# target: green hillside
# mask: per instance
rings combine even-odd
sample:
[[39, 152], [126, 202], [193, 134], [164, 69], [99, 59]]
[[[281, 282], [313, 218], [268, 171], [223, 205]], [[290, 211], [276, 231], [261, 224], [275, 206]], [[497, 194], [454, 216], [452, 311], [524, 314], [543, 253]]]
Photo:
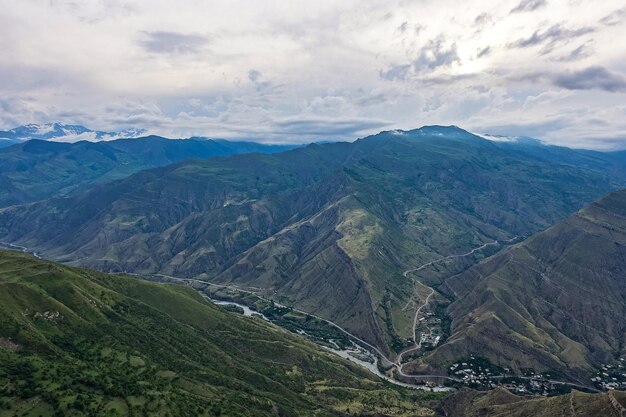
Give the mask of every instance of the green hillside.
[[[535, 151], [536, 145], [509, 145], [490, 142], [456, 127], [434, 126], [408, 131], [382, 133], [351, 143], [316, 145], [271, 155], [250, 154], [207, 160], [195, 160], [141, 172], [123, 180], [105, 184], [73, 196], [0, 210], [0, 240], [27, 246], [51, 259], [113, 272], [156, 273], [199, 278], [247, 288], [331, 320], [391, 354], [410, 344], [414, 312], [427, 291], [403, 272], [442, 257], [465, 252], [489, 242], [534, 233], [558, 221], [601, 194], [624, 185], [624, 158], [619, 155], [546, 147], [546, 152]], [[490, 253], [479, 251], [467, 262]]]
[[427, 416], [435, 414], [431, 408], [437, 396], [404, 389], [382, 382], [372, 375], [300, 338], [258, 319], [245, 317], [216, 308], [191, 289], [143, 282], [136, 279], [71, 268], [12, 252], [0, 251], [0, 416], [115, 416], [332, 416], [355, 415]]
[[195, 158], [207, 158], [251, 152], [271, 153], [293, 148], [289, 146], [271, 146], [245, 142], [231, 142], [223, 140], [192, 139], [184, 140], [173, 140], [155, 136], [133, 139], [123, 139], [112, 141], [95, 143], [89, 142], [63, 143], [40, 140], [32, 140], [0, 150], [0, 207], [26, 203], [63, 195], [82, 190], [89, 185], [123, 178], [144, 169], [163, 166], [183, 160]]

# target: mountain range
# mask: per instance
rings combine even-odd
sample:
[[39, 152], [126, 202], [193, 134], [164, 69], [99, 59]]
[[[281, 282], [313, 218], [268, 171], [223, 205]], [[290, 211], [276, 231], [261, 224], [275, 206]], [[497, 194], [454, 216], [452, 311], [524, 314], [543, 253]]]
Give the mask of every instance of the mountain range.
[[[65, 196], [0, 210], [0, 239], [30, 248], [51, 259], [106, 271], [194, 277], [222, 284], [244, 287], [333, 321], [392, 356], [411, 344], [413, 319], [425, 286], [441, 284], [402, 273], [434, 260], [462, 253], [496, 240], [502, 241], [531, 235], [557, 222], [608, 191], [625, 186], [625, 154], [574, 150], [520, 141], [492, 142], [455, 127], [430, 126], [410, 131], [385, 132], [350, 143], [314, 145], [270, 155], [248, 154], [205, 160], [190, 160], [142, 172]], [[481, 250], [465, 261], [490, 254]]]
[[91, 184], [108, 182], [126, 177], [141, 170], [163, 166], [183, 160], [197, 158], [207, 158], [252, 152], [269, 153], [283, 151], [294, 147], [287, 145], [265, 145], [249, 142], [239, 142], [199, 138], [175, 140], [154, 136], [132, 139], [124, 139], [95, 143], [84, 141], [73, 143], [61, 143], [34, 139], [5, 148], [0, 150], [0, 207], [31, 202], [58, 196], [68, 195], [77, 190], [83, 190]]
[[94, 142], [136, 137], [145, 136], [146, 130], [133, 128], [114, 132], [110, 131], [95, 131], [84, 126], [80, 125], [72, 125], [60, 123], [49, 123], [45, 124], [28, 124], [4, 131], [0, 131], [0, 147], [8, 146], [12, 144], [34, 139], [64, 142], [90, 141]]

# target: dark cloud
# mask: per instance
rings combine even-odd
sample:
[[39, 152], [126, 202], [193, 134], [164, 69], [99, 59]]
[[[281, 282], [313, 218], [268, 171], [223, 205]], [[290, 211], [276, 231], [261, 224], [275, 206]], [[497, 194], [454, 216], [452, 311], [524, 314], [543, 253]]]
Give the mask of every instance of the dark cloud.
[[593, 66], [577, 71], [571, 71], [553, 76], [551, 80], [554, 85], [571, 90], [586, 90], [597, 89], [612, 92], [622, 92], [626, 91], [626, 78], [620, 74], [614, 73], [601, 66]]
[[477, 58], [481, 58], [487, 56], [491, 54], [491, 49], [488, 45], [487, 47], [480, 49], [477, 54]]
[[410, 64], [403, 64], [401, 65], [391, 65], [388, 69], [384, 70], [380, 70], [379, 75], [382, 79], [389, 81], [400, 80], [404, 80], [408, 77], [411, 66]]
[[491, 22], [492, 18], [491, 17], [488, 13], [482, 13], [476, 17], [474, 21], [474, 25], [478, 27], [481, 27], [487, 23]]
[[376, 94], [372, 94], [361, 97], [354, 100], [353, 103], [358, 106], [371, 106], [381, 104], [385, 102], [389, 101], [390, 97], [388, 94], [382, 93], [378, 93]]
[[412, 62], [414, 70], [418, 73], [422, 72], [425, 70], [433, 70], [439, 67], [448, 66], [455, 62], [461, 62], [457, 52], [457, 48], [456, 43], [446, 47], [443, 38], [437, 38], [439, 39], [430, 40], [422, 49], [417, 59]]
[[583, 27], [575, 29], [567, 29], [558, 24], [553, 26], [542, 32], [538, 30], [533, 33], [530, 37], [518, 40], [508, 45], [509, 48], [525, 48], [543, 44], [546, 44], [549, 52], [554, 45], [560, 42], [565, 42], [572, 39], [577, 38], [595, 31], [595, 29], [591, 27]]
[[262, 74], [260, 71], [253, 69], [251, 69], [248, 73], [248, 79], [253, 82], [255, 82], [259, 80], [261, 78]]
[[475, 79], [479, 77], [479, 74], [466, 73], [468, 74], [448, 75], [424, 77], [417, 78], [417, 81], [419, 81], [420, 85], [426, 86], [441, 85], [451, 85], [461, 81]]
[[154, 32], [144, 32], [144, 38], [139, 41], [139, 45], [149, 52], [156, 53], [164, 53], [168, 54], [175, 53], [193, 53], [197, 52], [209, 42], [209, 38], [205, 36], [197, 34], [188, 34], [173, 32], [158, 31]]
[[525, 81], [535, 83], [539, 81], [546, 81], [558, 87], [570, 90], [602, 90], [610, 92], [622, 92], [626, 91], [626, 79], [623, 75], [612, 72], [601, 66], [592, 66], [579, 70], [559, 73], [551, 72], [537, 72], [517, 77], [512, 77], [511, 80], [516, 81]]
[[134, 114], [136, 115], [121, 116], [105, 118], [104, 120], [109, 124], [116, 125], [122, 127], [142, 127], [149, 126], [152, 128], [163, 126], [168, 120], [159, 115], [147, 114]]
[[592, 55], [593, 51], [589, 48], [587, 44], [583, 44], [572, 50], [569, 54], [563, 56], [557, 59], [559, 61], [566, 62], [570, 62], [580, 60], [588, 57]]
[[256, 87], [257, 91], [258, 91], [264, 90], [268, 88], [273, 84], [269, 81], [262, 81], [263, 76], [261, 72], [255, 69], [251, 69], [248, 73], [248, 78]]
[[617, 25], [623, 21], [626, 17], [626, 7], [622, 8], [614, 11], [606, 16], [600, 20], [601, 23], [608, 26], [613, 26]]
[[509, 12], [511, 13], [515, 13], [528, 12], [536, 10], [547, 5], [547, 0], [521, 0], [519, 4]]
[[380, 78], [390, 81], [401, 80], [405, 80], [411, 77], [420, 76], [432, 72], [438, 68], [451, 66], [455, 62], [460, 62], [456, 44], [446, 45], [443, 38], [430, 39], [423, 48], [419, 52], [418, 57], [414, 60], [407, 64], [395, 64], [390, 66], [385, 70], [381, 70], [379, 73]]
[[359, 119], [288, 119], [290, 120], [277, 121], [274, 125], [274, 131], [277, 133], [293, 135], [300, 135], [304, 132], [309, 135], [336, 137], [340, 136], [347, 137], [353, 137], [363, 131], [381, 128], [390, 124], [381, 120]]

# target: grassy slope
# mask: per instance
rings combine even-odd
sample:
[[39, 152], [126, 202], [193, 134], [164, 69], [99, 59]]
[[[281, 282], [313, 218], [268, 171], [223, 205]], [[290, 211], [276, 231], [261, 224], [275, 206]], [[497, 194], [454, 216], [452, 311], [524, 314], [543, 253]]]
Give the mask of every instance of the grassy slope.
[[12, 252], [0, 251], [0, 412], [0, 416], [25, 415], [114, 415], [195, 416], [201, 415], [258, 416], [340, 415], [344, 412], [379, 413], [402, 416], [432, 415], [427, 395], [408, 392], [381, 382], [364, 371], [300, 338], [259, 320], [225, 312], [205, 301], [191, 289], [147, 283], [130, 278], [71, 268]]

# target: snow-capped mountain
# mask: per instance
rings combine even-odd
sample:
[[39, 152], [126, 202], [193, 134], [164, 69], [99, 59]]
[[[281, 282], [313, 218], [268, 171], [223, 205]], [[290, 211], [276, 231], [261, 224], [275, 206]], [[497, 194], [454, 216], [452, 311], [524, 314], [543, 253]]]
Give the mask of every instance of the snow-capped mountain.
[[100, 131], [96, 131], [80, 125], [72, 125], [60, 123], [49, 123], [41, 125], [35, 124], [29, 124], [17, 127], [7, 131], [0, 131], [0, 139], [9, 140], [13, 142], [18, 142], [33, 139], [48, 140], [60, 142], [75, 142], [84, 140], [93, 142], [104, 141], [126, 138], [133, 138], [145, 135], [146, 130], [133, 128], [114, 132]]

